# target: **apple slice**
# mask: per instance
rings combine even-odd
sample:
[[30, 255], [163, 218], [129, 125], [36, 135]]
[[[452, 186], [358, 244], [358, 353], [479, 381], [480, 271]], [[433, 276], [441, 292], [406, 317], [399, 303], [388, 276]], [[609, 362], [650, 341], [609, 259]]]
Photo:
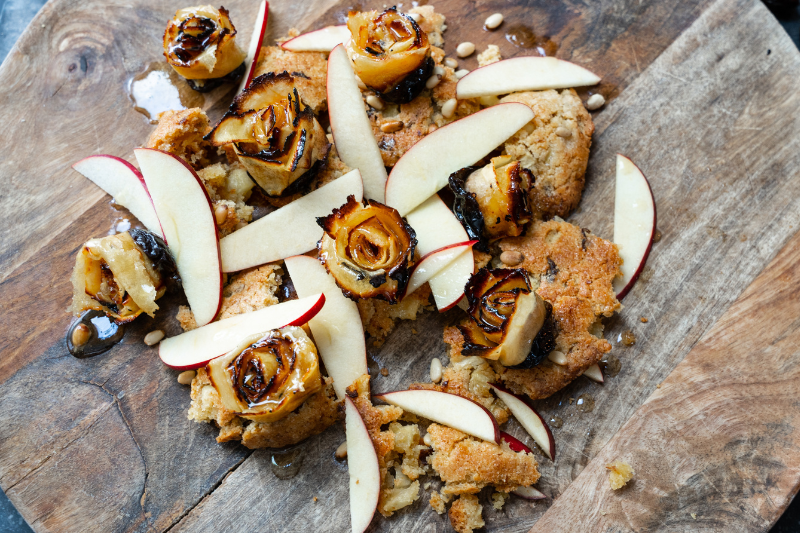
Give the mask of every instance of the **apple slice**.
[[378, 459], [372, 440], [360, 414], [351, 399], [344, 396], [346, 437], [348, 464], [351, 524], [353, 533], [361, 533], [367, 529], [372, 520], [379, 501], [381, 485], [380, 469]]
[[180, 158], [169, 153], [149, 148], [139, 148], [134, 151], [162, 229], [171, 255], [175, 260], [186, 296], [198, 326], [204, 326], [213, 320], [219, 310], [222, 299], [222, 281], [217, 228], [210, 199], [202, 182], [192, 168]]
[[325, 295], [327, 303], [322, 311], [308, 322], [316, 345], [329, 376], [334, 380], [334, 388], [340, 400], [346, 396], [346, 389], [359, 377], [368, 373], [365, 338], [360, 315], [356, 303], [344, 296], [333, 278], [316, 258], [301, 255], [285, 258], [285, 265], [291, 277], [297, 294], [302, 297], [321, 292]]
[[394, 166], [386, 184], [385, 203], [396, 209], [404, 216], [448, 184], [448, 178], [454, 172], [475, 163], [487, 155], [534, 118], [534, 113], [528, 106], [518, 103], [503, 103], [483, 110], [451, 123], [424, 137], [410, 148]]
[[141, 173], [130, 163], [118, 157], [109, 155], [95, 155], [82, 159], [71, 166], [74, 169], [92, 181], [112, 197], [116, 203], [126, 208], [150, 231], [162, 237], [163, 233], [151, 199]]
[[529, 405], [527, 401], [495, 384], [489, 384], [496, 394], [508, 407], [517, 420], [534, 440], [551, 461], [555, 459], [555, 442], [552, 433], [542, 417], [534, 408]]
[[413, 268], [406, 290], [406, 294], [410, 294], [448, 267], [453, 261], [472, 247], [477, 241], [468, 241], [468, 242], [449, 245], [429, 253], [423, 257]]
[[458, 99], [473, 98], [498, 95], [521, 91], [534, 91], [550, 89], [559, 89], [594, 85], [600, 82], [600, 77], [588, 70], [573, 63], [552, 57], [525, 56], [503, 60], [474, 70], [459, 80], [456, 90]]
[[404, 390], [380, 394], [374, 396], [411, 413], [458, 430], [486, 441], [498, 444], [501, 438], [501, 434], [497, 422], [489, 411], [479, 404], [469, 399], [453, 394], [432, 390]]
[[242, 92], [250, 83], [255, 76], [255, 73], [269, 18], [269, 3], [265, 0], [262, 1], [259, 7], [245, 62], [247, 70], [240, 83], [237, 94]]
[[511, 435], [505, 432], [501, 431], [501, 437], [502, 441], [506, 442], [511, 450], [515, 452], [533, 453], [531, 449], [525, 444]]
[[511, 492], [515, 495], [524, 499], [533, 501], [546, 499], [547, 497], [541, 492], [533, 487], [521, 487]]
[[314, 31], [302, 34], [284, 42], [281, 46], [284, 50], [295, 52], [331, 52], [337, 45], [346, 43], [350, 39], [351, 35], [349, 30], [346, 25], [338, 25], [336, 26], [330, 26]]
[[616, 182], [614, 220], [614, 241], [619, 247], [620, 256], [623, 260], [622, 276], [615, 279], [614, 288], [620, 301], [629, 292], [642, 270], [650, 252], [657, 223], [656, 206], [650, 185], [641, 170], [627, 157], [617, 153], [616, 166]]
[[348, 196], [352, 195], [360, 202], [362, 198], [363, 188], [359, 170], [354, 170], [335, 180], [221, 239], [220, 250], [223, 272], [233, 272], [275, 261], [313, 250], [324, 232], [317, 222], [317, 217], [324, 217], [347, 202]]
[[601, 368], [598, 364], [594, 364], [585, 370], [583, 374], [585, 376], [591, 380], [601, 384], [605, 383], [604, 382], [604, 377], [603, 372]]
[[256, 311], [233, 316], [161, 341], [159, 345], [159, 355], [163, 363], [176, 370], [184, 370], [195, 369], [206, 365], [209, 361], [226, 353], [233, 349], [247, 337], [288, 326], [300, 326], [305, 324], [321, 311], [326, 301], [324, 294], [316, 294], [296, 300], [292, 300], [266, 307]]
[[386, 170], [367, 114], [365, 104], [355, 79], [355, 74], [350, 60], [343, 45], [337, 45], [329, 55], [327, 69], [327, 89], [328, 109], [331, 129], [339, 156], [349, 167], [359, 169], [364, 181], [364, 197], [384, 203], [384, 190], [387, 180]]
[[[460, 222], [435, 193], [405, 217], [415, 231], [418, 240], [417, 249], [423, 257], [433, 252], [451, 245], [469, 241], [469, 237]], [[471, 248], [456, 258], [444, 269], [429, 280], [430, 286], [440, 313], [450, 309], [462, 299], [464, 288], [474, 270], [474, 256]]]

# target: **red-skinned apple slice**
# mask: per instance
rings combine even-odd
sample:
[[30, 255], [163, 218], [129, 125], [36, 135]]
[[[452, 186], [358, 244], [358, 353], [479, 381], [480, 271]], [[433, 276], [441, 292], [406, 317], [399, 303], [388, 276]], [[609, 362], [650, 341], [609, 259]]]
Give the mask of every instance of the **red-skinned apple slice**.
[[226, 353], [234, 348], [247, 337], [288, 326], [300, 326], [305, 324], [320, 312], [326, 302], [324, 294], [315, 294], [302, 299], [288, 301], [263, 308], [257, 311], [236, 315], [161, 341], [159, 345], [159, 356], [166, 365], [177, 370], [195, 369], [206, 365], [209, 361]]
[[[469, 238], [462, 225], [439, 197], [434, 194], [405, 217], [416, 233], [418, 243], [417, 249], [422, 257], [453, 244], [467, 242]], [[464, 288], [474, 270], [474, 256], [471, 248], [457, 257], [444, 269], [428, 281], [436, 304], [440, 312], [448, 311], [462, 299]]]
[[369, 433], [356, 407], [351, 399], [345, 396], [344, 400], [349, 482], [349, 490], [352, 533], [361, 533], [367, 529], [372, 520], [379, 501], [381, 486], [380, 470], [377, 455]]
[[603, 372], [601, 368], [598, 364], [594, 364], [588, 368], [584, 371], [583, 375], [595, 382], [602, 384], [604, 383], [604, 377]]
[[204, 326], [213, 320], [219, 309], [222, 299], [222, 279], [217, 228], [210, 199], [202, 182], [192, 168], [181, 159], [169, 153], [149, 148], [141, 148], [134, 151], [170, 252], [175, 261], [188, 302], [198, 326]]
[[285, 41], [281, 46], [284, 50], [296, 52], [331, 52], [338, 44], [343, 44], [350, 39], [351, 35], [346, 25], [340, 25], [336, 26], [330, 26], [314, 31], [306, 33]]
[[533, 501], [547, 499], [546, 495], [534, 488], [535, 487], [521, 487], [511, 492], [515, 495], [524, 499]]
[[410, 276], [406, 291], [406, 294], [410, 294], [448, 267], [451, 263], [468, 250], [479, 241], [468, 241], [468, 242], [449, 245], [429, 253], [423, 257], [415, 265]]
[[452, 173], [475, 163], [487, 155], [514, 134], [534, 117], [534, 113], [528, 106], [518, 103], [503, 103], [483, 110], [451, 123], [424, 137], [407, 151], [393, 168], [386, 183], [385, 203], [399, 211], [404, 216], [448, 184], [448, 178]]
[[511, 450], [515, 452], [533, 453], [531, 449], [521, 441], [509, 434], [501, 431], [501, 437], [502, 441], [506, 442]]
[[573, 63], [552, 57], [527, 56], [503, 60], [477, 69], [464, 76], [457, 84], [457, 95], [459, 99], [498, 95], [521, 91], [532, 91], [568, 88], [594, 85], [600, 82], [600, 77], [588, 70]]
[[387, 176], [382, 157], [373, 133], [361, 92], [357, 85], [353, 68], [344, 46], [338, 45], [331, 52], [328, 59], [327, 74], [327, 88], [328, 110], [331, 129], [339, 156], [349, 167], [360, 169], [364, 185], [364, 197], [384, 203], [384, 189], [387, 182]]
[[241, 93], [250, 83], [254, 77], [269, 18], [269, 3], [265, 0], [262, 1], [258, 9], [258, 13], [249, 45], [248, 52], [245, 60], [246, 72], [241, 81], [237, 93]]
[[345, 204], [349, 195], [355, 196], [356, 200], [361, 201], [363, 192], [362, 181], [358, 170], [354, 170], [335, 180], [221, 239], [220, 248], [223, 272], [233, 272], [275, 261], [313, 250], [324, 232], [317, 222], [317, 217], [323, 217]]
[[616, 181], [614, 223], [614, 243], [619, 246], [619, 253], [623, 261], [621, 277], [615, 279], [614, 288], [620, 301], [629, 292], [644, 267], [651, 248], [656, 228], [657, 218], [655, 201], [650, 185], [641, 170], [627, 157], [617, 153], [616, 166]]
[[486, 441], [498, 444], [501, 438], [501, 433], [498, 425], [492, 414], [481, 405], [469, 399], [456, 395], [433, 390], [403, 390], [374, 395], [379, 398], [406, 411], [463, 432]]
[[555, 459], [555, 442], [552, 433], [542, 417], [534, 408], [529, 405], [527, 401], [495, 384], [489, 384], [496, 394], [508, 407], [517, 420], [534, 440], [540, 448], [551, 461]]
[[150, 231], [163, 237], [163, 233], [151, 199], [141, 173], [130, 163], [118, 157], [109, 155], [95, 155], [82, 159], [71, 167], [92, 181], [112, 197], [116, 203], [126, 208]]
[[308, 322], [318, 350], [329, 376], [334, 380], [334, 388], [340, 400], [346, 396], [345, 390], [359, 377], [368, 373], [365, 341], [363, 328], [358, 308], [355, 302], [344, 296], [334, 279], [317, 259], [306, 256], [294, 256], [285, 259], [285, 264], [299, 297], [322, 292], [325, 296], [327, 302], [323, 310]]

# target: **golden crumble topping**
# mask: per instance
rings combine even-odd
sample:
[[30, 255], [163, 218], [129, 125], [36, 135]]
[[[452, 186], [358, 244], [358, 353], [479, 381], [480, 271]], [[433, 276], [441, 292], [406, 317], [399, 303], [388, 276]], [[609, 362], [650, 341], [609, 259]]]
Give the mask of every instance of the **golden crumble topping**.
[[159, 115], [157, 126], [148, 139], [146, 147], [168, 152], [179, 157], [196, 169], [200, 169], [209, 163], [208, 157], [212, 152], [212, 146], [202, 138], [210, 129], [209, 120], [206, 114], [199, 108], [193, 108], [177, 111], [173, 110], [165, 111]]

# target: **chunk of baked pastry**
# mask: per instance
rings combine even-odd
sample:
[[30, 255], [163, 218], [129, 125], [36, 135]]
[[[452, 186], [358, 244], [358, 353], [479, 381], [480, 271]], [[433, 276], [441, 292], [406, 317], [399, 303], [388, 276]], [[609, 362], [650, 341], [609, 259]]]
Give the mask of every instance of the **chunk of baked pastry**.
[[196, 169], [199, 169], [209, 164], [209, 156], [213, 149], [210, 143], [204, 140], [203, 136], [210, 130], [209, 119], [199, 107], [181, 110], [169, 110], [159, 114], [157, 126], [148, 139], [146, 147], [168, 152], [179, 157]]
[[255, 73], [256, 77], [270, 72], [279, 73], [286, 71], [294, 76], [296, 86], [304, 103], [308, 105], [318, 114], [327, 109], [326, 79], [327, 75], [327, 58], [325, 53], [319, 52], [288, 52], [277, 46], [268, 46], [261, 49]]

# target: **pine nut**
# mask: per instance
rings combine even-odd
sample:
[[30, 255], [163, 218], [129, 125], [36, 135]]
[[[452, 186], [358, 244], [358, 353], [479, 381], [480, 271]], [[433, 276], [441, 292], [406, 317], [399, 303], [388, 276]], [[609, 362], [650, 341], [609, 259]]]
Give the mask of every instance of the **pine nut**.
[[467, 69], [460, 69], [454, 73], [456, 78], [459, 79], [460, 79], [467, 75], [470, 71]]
[[73, 346], [78, 347], [82, 346], [88, 343], [91, 337], [91, 333], [87, 325], [83, 324], [78, 324], [73, 330], [71, 337], [71, 339]]
[[430, 366], [430, 375], [432, 383], [438, 383], [442, 378], [442, 364], [439, 358], [432, 358]]
[[568, 138], [572, 136], [572, 132], [570, 129], [563, 126], [561, 126], [557, 128], [556, 132], [555, 132], [557, 136], [564, 138]]
[[407, 13], [408, 17], [412, 18], [414, 21], [418, 23], [421, 20], [422, 16], [418, 13]]
[[356, 82], [359, 88], [363, 90], [366, 90], [367, 88], [366, 84], [362, 81], [360, 77], [356, 74], [355, 77]]
[[432, 89], [438, 85], [441, 80], [441, 77], [435, 74], [429, 78], [426, 83], [426, 88], [428, 89]]
[[340, 460], [345, 459], [347, 456], [347, 443], [346, 441], [341, 444], [338, 447], [335, 452], [335, 457]]
[[188, 371], [181, 372], [178, 376], [177, 380], [179, 384], [186, 385], [190, 385], [195, 377], [197, 373], [193, 370], [186, 370]]
[[445, 75], [445, 71], [444, 67], [437, 65], [433, 70], [433, 74], [442, 77]]
[[562, 351], [554, 350], [548, 355], [548, 359], [554, 363], [561, 366], [566, 365], [567, 361], [566, 356]]
[[490, 107], [499, 103], [499, 97], [492, 95], [488, 96], [483, 96], [479, 98], [480, 104], [485, 107]]
[[455, 59], [447, 57], [448, 58], [445, 58], [443, 62], [446, 67], [452, 68], [454, 69], [458, 67], [458, 63]]
[[517, 251], [508, 250], [501, 253], [500, 259], [503, 264], [507, 266], [515, 266], [521, 263], [524, 259], [523, 254]]
[[432, 442], [432, 439], [429, 433], [426, 433], [424, 437], [423, 438], [423, 443], [427, 446], [431, 446]]
[[227, 218], [228, 212], [228, 208], [224, 204], [216, 205], [215, 212], [215, 219], [218, 226], [220, 226], [224, 224]]
[[373, 95], [369, 95], [366, 99], [367, 104], [375, 109], [380, 110], [384, 109], [384, 104], [377, 96]]
[[150, 332], [144, 337], [144, 343], [148, 346], [152, 346], [160, 342], [164, 337], [166, 333], [162, 330], [158, 329]]
[[403, 121], [390, 121], [388, 122], [384, 122], [380, 127], [381, 131], [385, 133], [392, 133], [398, 131], [404, 127]]
[[587, 100], [586, 105], [587, 110], [595, 110], [601, 108], [605, 103], [605, 99], [602, 95], [598, 94], [594, 94]]
[[488, 17], [485, 21], [485, 27], [491, 30], [495, 29], [501, 25], [504, 19], [503, 15], [500, 13], [494, 13]]
[[457, 104], [457, 100], [455, 98], [451, 98], [443, 104], [442, 109], [442, 113], [445, 118], [451, 118], [455, 113], [456, 108]]
[[457, 47], [456, 52], [459, 58], [463, 58], [467, 57], [474, 53], [475, 49], [475, 45], [470, 42], [461, 42]]

